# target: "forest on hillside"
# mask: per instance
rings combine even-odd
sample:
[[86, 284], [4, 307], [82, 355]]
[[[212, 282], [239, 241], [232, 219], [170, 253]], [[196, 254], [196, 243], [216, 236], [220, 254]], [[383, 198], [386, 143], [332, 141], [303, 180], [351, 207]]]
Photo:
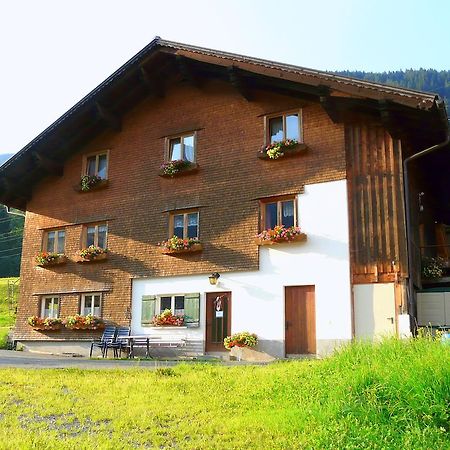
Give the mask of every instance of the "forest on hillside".
[[[450, 71], [439, 71], [432, 69], [425, 69], [413, 70], [405, 70], [382, 72], [345, 71], [333, 72], [340, 75], [406, 88], [437, 93], [445, 100], [449, 114], [450, 115], [449, 105], [450, 97]], [[5, 207], [0, 204], [0, 277], [15, 276], [19, 275], [21, 248], [21, 242], [24, 219], [20, 216], [8, 214]], [[13, 155], [0, 155], [0, 166], [9, 157]]]

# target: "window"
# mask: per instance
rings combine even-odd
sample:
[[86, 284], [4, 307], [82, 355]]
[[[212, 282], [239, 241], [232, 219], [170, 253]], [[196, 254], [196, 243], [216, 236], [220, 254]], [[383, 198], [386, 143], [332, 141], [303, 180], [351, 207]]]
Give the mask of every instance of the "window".
[[43, 250], [47, 252], [52, 253], [64, 254], [65, 250], [65, 230], [53, 230], [51, 231], [46, 231], [44, 234]]
[[85, 227], [85, 237], [84, 241], [86, 247], [92, 246], [96, 246], [106, 250], [107, 246], [107, 224], [98, 224], [96, 225], [90, 225]]
[[267, 118], [267, 129], [268, 133], [267, 138], [268, 143], [279, 142], [288, 139], [294, 139], [301, 143], [302, 138], [301, 135], [301, 116], [299, 112], [294, 112]]
[[278, 225], [283, 225], [288, 228], [288, 227], [297, 226], [297, 214], [295, 197], [289, 197], [291, 198], [283, 197], [285, 198], [263, 200], [261, 203], [261, 229], [272, 229]]
[[190, 134], [168, 139], [168, 143], [169, 147], [168, 152], [168, 161], [182, 160], [194, 163], [196, 158], [195, 151], [195, 134]]
[[172, 213], [170, 217], [170, 229], [169, 231], [170, 237], [175, 236], [183, 239], [192, 238], [199, 238], [199, 211], [191, 211], [189, 212], [182, 212]]
[[42, 299], [41, 306], [41, 317], [46, 318], [57, 318], [59, 315], [59, 297], [55, 297], [49, 296], [50, 297], [45, 297]]
[[101, 314], [101, 293], [91, 293], [89, 294], [83, 294], [81, 298], [80, 314], [84, 316], [91, 314], [99, 317]]
[[164, 310], [169, 309], [176, 315], [184, 315], [184, 323], [188, 326], [198, 326], [200, 321], [200, 294], [198, 293], [191, 294], [157, 295], [144, 295], [142, 298], [141, 323], [142, 326], [150, 326], [154, 316], [163, 312]]
[[87, 155], [85, 160], [84, 167], [83, 175], [97, 176], [103, 179], [107, 179], [108, 171], [108, 152], [104, 152], [91, 155]]

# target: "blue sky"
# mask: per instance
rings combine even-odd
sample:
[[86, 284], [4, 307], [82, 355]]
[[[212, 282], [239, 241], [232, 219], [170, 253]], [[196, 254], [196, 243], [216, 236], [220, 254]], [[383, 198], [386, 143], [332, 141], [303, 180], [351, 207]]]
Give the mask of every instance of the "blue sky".
[[0, 3], [0, 49], [2, 60], [0, 75], [0, 153], [15, 153], [157, 35], [167, 39], [324, 70], [354, 70], [377, 71], [417, 68], [450, 69], [450, 0], [407, 1], [365, 0], [318, 1], [288, 0], [269, 1], [265, 0], [188, 1], [118, 0], [16, 0]]

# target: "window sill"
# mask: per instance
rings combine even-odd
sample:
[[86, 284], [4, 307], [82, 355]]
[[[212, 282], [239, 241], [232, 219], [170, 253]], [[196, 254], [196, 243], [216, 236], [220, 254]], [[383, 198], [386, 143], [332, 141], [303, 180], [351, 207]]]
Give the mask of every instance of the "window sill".
[[188, 167], [184, 168], [173, 174], [167, 174], [161, 169], [158, 174], [160, 177], [167, 178], [171, 178], [188, 175], [194, 174], [198, 172], [199, 170], [199, 165], [195, 163], [193, 163]]
[[203, 250], [203, 247], [201, 243], [196, 243], [198, 244], [193, 244], [190, 248], [186, 249], [180, 249], [176, 250], [160, 248], [159, 250], [161, 254], [168, 255], [172, 255], [188, 253], [194, 253], [199, 252]]
[[44, 268], [59, 265], [64, 264], [66, 263], [68, 259], [66, 255], [60, 255], [55, 260], [41, 264], [36, 264], [37, 267], [41, 267]]
[[33, 330], [38, 331], [47, 332], [58, 331], [62, 329], [63, 325], [61, 324], [52, 326], [33, 327]]
[[88, 193], [94, 191], [101, 190], [107, 187], [109, 183], [109, 179], [105, 179], [92, 186], [87, 190], [82, 190], [81, 185], [79, 184], [75, 186], [74, 185], [74, 190], [79, 193]]
[[90, 263], [102, 261], [106, 260], [108, 256], [107, 253], [103, 253], [92, 258], [83, 258], [82, 256], [78, 255], [76, 261], [78, 263]]
[[302, 242], [307, 240], [307, 235], [303, 233], [302, 233], [288, 240], [265, 240], [257, 238], [255, 241], [256, 244], [260, 246], [266, 246], [280, 244], [288, 244], [298, 242]]
[[265, 151], [264, 149], [257, 152], [257, 156], [259, 159], [271, 161], [277, 161], [285, 158], [298, 156], [301, 154], [306, 152], [309, 148], [306, 144], [302, 143], [300, 143], [289, 149], [285, 149], [284, 151], [284, 155], [279, 157], [279, 158], [274, 159], [269, 157]]
[[106, 327], [105, 326], [103, 323], [102, 325], [94, 326], [74, 326], [70, 327], [66, 325], [66, 327], [68, 330], [79, 331], [89, 331], [102, 330]]

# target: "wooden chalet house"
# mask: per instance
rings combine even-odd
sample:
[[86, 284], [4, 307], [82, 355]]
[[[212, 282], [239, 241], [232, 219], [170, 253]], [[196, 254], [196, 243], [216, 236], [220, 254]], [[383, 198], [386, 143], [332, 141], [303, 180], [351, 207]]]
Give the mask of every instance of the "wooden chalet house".
[[[223, 351], [223, 338], [230, 333], [247, 330], [258, 335], [260, 349], [278, 357], [299, 354], [324, 354], [353, 338], [409, 332], [417, 316], [416, 291], [430, 293], [421, 276], [421, 256], [449, 256], [449, 179], [448, 124], [443, 102], [435, 95], [348, 78], [310, 69], [155, 39], [0, 168], [0, 202], [26, 211], [21, 272], [21, 292], [14, 338], [30, 349], [83, 352], [99, 330], [67, 328], [34, 330], [27, 322], [29, 316], [68, 318], [77, 314], [99, 316], [107, 323], [132, 327], [133, 334], [176, 335], [187, 339], [187, 352], [198, 353]], [[155, 326], [154, 316], [168, 309], [185, 320], [179, 326]], [[441, 296], [450, 316], [449, 286], [444, 274], [429, 287]], [[439, 143], [419, 158], [405, 159]], [[58, 254], [54, 257], [35, 258], [42, 252]], [[405, 189], [405, 167], [409, 176]]]

